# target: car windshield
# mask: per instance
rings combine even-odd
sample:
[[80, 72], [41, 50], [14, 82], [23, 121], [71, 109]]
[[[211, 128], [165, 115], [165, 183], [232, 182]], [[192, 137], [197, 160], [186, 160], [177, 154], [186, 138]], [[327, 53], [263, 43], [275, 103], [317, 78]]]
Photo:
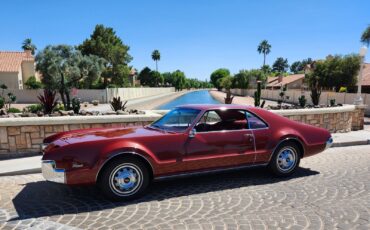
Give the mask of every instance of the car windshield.
[[150, 127], [164, 130], [165, 131], [182, 132], [186, 130], [193, 122], [195, 118], [196, 118], [200, 111], [200, 110], [185, 108], [179, 108], [172, 110], [165, 115], [160, 119], [150, 125]]

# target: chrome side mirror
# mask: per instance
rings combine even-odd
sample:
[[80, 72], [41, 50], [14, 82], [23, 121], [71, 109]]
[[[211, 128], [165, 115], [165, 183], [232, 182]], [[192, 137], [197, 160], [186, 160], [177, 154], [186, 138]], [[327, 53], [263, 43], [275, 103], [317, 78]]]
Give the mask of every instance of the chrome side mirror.
[[194, 129], [190, 130], [189, 135], [190, 138], [193, 138], [196, 134], [196, 130], [193, 128]]

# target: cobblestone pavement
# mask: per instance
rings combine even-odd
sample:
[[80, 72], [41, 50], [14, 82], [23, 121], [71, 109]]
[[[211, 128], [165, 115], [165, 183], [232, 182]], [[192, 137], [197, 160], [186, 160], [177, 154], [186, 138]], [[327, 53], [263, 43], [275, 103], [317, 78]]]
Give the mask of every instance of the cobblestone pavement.
[[291, 179], [277, 179], [272, 177], [263, 169], [254, 169], [160, 182], [153, 184], [148, 195], [137, 201], [126, 203], [112, 203], [101, 197], [95, 187], [70, 187], [45, 182], [40, 174], [0, 178], [0, 229], [22, 229], [31, 227], [33, 229], [108, 229], [240, 229], [274, 229], [278, 228], [303, 229], [370, 229], [370, 146], [357, 146], [357, 147], [333, 148], [321, 154], [302, 160], [301, 168]]

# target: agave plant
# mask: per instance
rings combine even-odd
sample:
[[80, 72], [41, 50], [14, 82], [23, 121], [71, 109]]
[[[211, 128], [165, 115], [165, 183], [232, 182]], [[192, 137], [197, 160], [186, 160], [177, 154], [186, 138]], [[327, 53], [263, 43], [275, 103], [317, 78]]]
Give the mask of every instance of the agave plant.
[[44, 89], [43, 94], [44, 95], [39, 95], [38, 98], [43, 108], [45, 114], [51, 114], [55, 107], [57, 106], [56, 93], [55, 91], [52, 91], [48, 89]]
[[126, 106], [127, 101], [123, 102], [124, 101], [121, 101], [120, 97], [113, 97], [112, 101], [110, 103], [112, 110], [116, 111], [120, 110], [125, 111], [126, 107], [125, 104]]

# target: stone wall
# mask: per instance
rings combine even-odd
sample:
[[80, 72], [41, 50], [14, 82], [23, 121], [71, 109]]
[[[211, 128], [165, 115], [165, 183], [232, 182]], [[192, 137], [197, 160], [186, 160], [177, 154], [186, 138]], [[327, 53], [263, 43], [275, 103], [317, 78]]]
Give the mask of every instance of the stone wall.
[[[5, 158], [37, 154], [40, 152], [40, 145], [45, 137], [60, 132], [81, 129], [104, 127], [119, 127], [140, 126], [148, 124], [160, 118], [166, 111], [148, 111], [143, 115], [121, 115], [99, 116], [82, 116], [60, 117], [37, 117], [15, 118], [6, 118], [0, 119], [0, 159]], [[348, 132], [352, 130], [356, 130], [363, 129], [364, 110], [364, 106], [344, 105], [344, 106], [329, 108], [305, 109], [279, 110], [272, 110], [270, 111], [296, 121], [324, 128], [333, 133], [338, 132]]]
[[142, 115], [121, 115], [99, 116], [89, 116], [83, 117], [79, 116], [73, 117], [62, 117], [46, 118], [42, 117], [30, 118], [6, 118], [0, 119], [0, 159], [23, 156], [28, 156], [38, 154], [41, 152], [41, 145], [44, 138], [59, 132], [81, 129], [109, 127], [120, 127], [141, 126], [146, 125], [156, 120], [162, 116], [154, 113]]
[[315, 126], [324, 128], [333, 133], [341, 132], [340, 133], [363, 129], [364, 111], [364, 107], [359, 107], [352, 105], [344, 105], [344, 106], [329, 108], [302, 109], [280, 110], [271, 110], [272, 112], [277, 113], [290, 119], [296, 121]]

